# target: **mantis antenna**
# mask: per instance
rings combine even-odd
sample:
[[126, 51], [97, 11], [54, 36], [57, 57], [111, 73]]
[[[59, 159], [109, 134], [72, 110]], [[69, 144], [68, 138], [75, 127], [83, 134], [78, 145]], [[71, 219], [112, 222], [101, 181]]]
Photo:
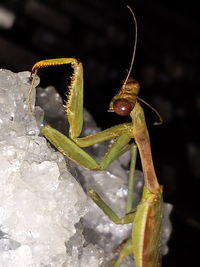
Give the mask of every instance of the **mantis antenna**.
[[160, 125], [163, 123], [163, 120], [161, 116], [157, 110], [152, 106], [144, 100], [141, 98], [137, 96], [137, 99], [141, 101], [142, 102], [152, 110], [155, 112], [158, 117], [159, 121], [155, 121], [153, 124], [153, 125], [157, 125], [155, 126]]
[[137, 40], [137, 31], [138, 33], [137, 26], [137, 20], [134, 13], [132, 9], [128, 4], [127, 7], [130, 11], [134, 20], [135, 30], [135, 39], [133, 51], [132, 58], [128, 73], [126, 78], [122, 87], [123, 88], [125, 87], [128, 79], [132, 70], [135, 57], [136, 52]]
[[[135, 15], [132, 9], [128, 4], [127, 7], [131, 13], [134, 21], [135, 29], [135, 39], [133, 51], [132, 57], [130, 65], [128, 72], [128, 73], [123, 84], [122, 89], [125, 88], [125, 87], [127, 83], [127, 79], [128, 81], [131, 72], [133, 68], [133, 65], [135, 57], [137, 44], [138, 29], [137, 24], [137, 20]], [[159, 119], [159, 121], [154, 122], [154, 125], [159, 125], [163, 123], [163, 120], [161, 116], [158, 111], [144, 100], [137, 96], [135, 97], [142, 102], [155, 112]]]

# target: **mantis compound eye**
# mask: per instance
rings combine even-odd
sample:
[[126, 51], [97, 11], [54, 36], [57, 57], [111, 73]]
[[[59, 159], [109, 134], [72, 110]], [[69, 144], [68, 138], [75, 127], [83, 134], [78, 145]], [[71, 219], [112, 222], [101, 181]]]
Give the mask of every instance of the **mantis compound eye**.
[[116, 100], [115, 100], [113, 104], [113, 108], [115, 113], [119, 115], [124, 116], [129, 115], [133, 108], [134, 108], [134, 104], [127, 100], [127, 99], [120, 98]]

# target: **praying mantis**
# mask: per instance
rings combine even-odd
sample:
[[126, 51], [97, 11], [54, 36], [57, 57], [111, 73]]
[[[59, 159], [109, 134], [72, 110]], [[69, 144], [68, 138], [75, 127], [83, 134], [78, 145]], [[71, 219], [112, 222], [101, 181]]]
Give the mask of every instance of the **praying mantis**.
[[[113, 112], [119, 115], [129, 115], [132, 122], [123, 123], [89, 136], [79, 137], [81, 133], [83, 124], [83, 70], [82, 63], [73, 58], [60, 58], [58, 59], [48, 59], [37, 62], [31, 69], [32, 82], [29, 94], [31, 93], [38, 70], [46, 67], [70, 64], [73, 71], [66, 104], [66, 113], [69, 123], [69, 136], [67, 137], [54, 128], [49, 125], [45, 125], [41, 130], [42, 134], [62, 153], [73, 161], [85, 168], [93, 170], [104, 170], [117, 158], [130, 148], [132, 152], [131, 166], [129, 177], [129, 184], [127, 200], [126, 213], [123, 218], [119, 218], [115, 212], [105, 203], [97, 193], [91, 189], [88, 193], [91, 198], [114, 223], [121, 224], [132, 223], [132, 237], [121, 245], [120, 253], [118, 257], [111, 265], [115, 267], [119, 267], [126, 256], [133, 254], [136, 267], [156, 267], [161, 266], [160, 246], [161, 228], [163, 213], [162, 186], [159, 185], [154, 168], [151, 151], [150, 141], [144, 113], [140, 103], [138, 95], [140, 87], [139, 83], [128, 75], [117, 94], [113, 98], [110, 103], [108, 111]], [[136, 208], [132, 211], [132, 199], [134, 168], [137, 148], [138, 148], [144, 175], [144, 186], [142, 196], [140, 202]], [[98, 162], [82, 148], [113, 139], [114, 139], [106, 154]], [[135, 140], [135, 144], [131, 141]]]

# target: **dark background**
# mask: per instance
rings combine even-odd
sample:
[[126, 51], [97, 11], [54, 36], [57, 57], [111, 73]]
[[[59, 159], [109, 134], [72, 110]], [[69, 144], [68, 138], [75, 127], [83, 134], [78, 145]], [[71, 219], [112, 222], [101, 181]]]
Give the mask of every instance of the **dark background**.
[[[141, 84], [140, 97], [144, 99], [158, 110], [164, 119], [164, 124], [156, 127], [152, 123], [157, 119], [155, 115], [148, 107], [144, 106], [149, 128], [155, 165], [160, 183], [164, 185], [164, 200], [175, 205], [171, 218], [173, 225], [173, 233], [169, 243], [170, 252], [163, 260], [163, 266], [196, 266], [199, 261], [200, 223], [198, 213], [199, 213], [200, 163], [199, 128], [200, 106], [199, 73], [198, 68], [200, 60], [199, 47], [200, 43], [199, 32], [199, 8], [193, 2], [148, 0], [139, 1], [77, 0], [8, 0], [4, 1], [0, 0], [0, 67], [9, 69], [15, 72], [29, 70], [36, 61], [47, 58], [66, 57], [75, 57], [84, 63], [85, 106], [92, 114], [100, 127], [104, 129], [110, 126], [127, 120], [127, 118], [119, 118], [115, 115], [107, 113], [108, 104], [112, 96], [118, 90], [121, 80], [125, 78], [131, 59], [134, 40], [134, 26], [132, 16], [126, 7], [126, 3], [134, 8], [138, 23], [138, 36], [137, 51], [132, 74]], [[53, 83], [63, 97], [66, 89], [67, 78], [70, 74], [70, 68], [45, 69], [40, 75], [43, 87]]]

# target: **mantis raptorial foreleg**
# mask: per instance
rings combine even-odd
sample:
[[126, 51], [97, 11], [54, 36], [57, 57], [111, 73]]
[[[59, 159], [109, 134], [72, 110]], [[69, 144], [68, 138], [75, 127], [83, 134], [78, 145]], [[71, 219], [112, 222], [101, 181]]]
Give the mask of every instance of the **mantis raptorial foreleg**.
[[[126, 134], [122, 134], [119, 136], [117, 136], [115, 141], [108, 150], [100, 162], [98, 162], [80, 147], [72, 140], [48, 125], [47, 125], [41, 130], [43, 134], [58, 150], [66, 156], [80, 165], [88, 169], [97, 170], [102, 170], [106, 168], [111, 162], [124, 152], [125, 152], [127, 147], [128, 147], [128, 142], [130, 141], [130, 137]], [[98, 134], [94, 135], [99, 137]], [[89, 144], [89, 140], [87, 140], [88, 142]], [[109, 140], [110, 138], [106, 139]]]
[[[61, 59], [49, 60], [45, 60], [38, 62], [33, 66], [32, 71], [32, 76], [36, 75], [38, 69], [46, 67], [58, 65], [71, 64], [74, 71], [71, 79], [71, 83], [69, 87], [69, 96], [66, 105], [66, 111], [70, 126], [69, 131], [69, 137], [67, 137], [47, 124], [42, 130], [43, 135], [60, 151], [65, 155], [77, 163], [86, 168], [95, 170], [99, 170], [104, 169], [115, 159], [126, 150], [127, 145], [131, 138], [131, 123], [125, 123], [87, 137], [80, 138], [79, 136], [82, 130], [83, 120], [83, 77], [82, 64], [73, 58], [63, 58]], [[98, 162], [82, 149], [80, 148], [90, 146], [99, 142], [101, 142], [115, 138], [115, 142], [111, 146], [108, 151], [105, 155], [100, 162]]]

